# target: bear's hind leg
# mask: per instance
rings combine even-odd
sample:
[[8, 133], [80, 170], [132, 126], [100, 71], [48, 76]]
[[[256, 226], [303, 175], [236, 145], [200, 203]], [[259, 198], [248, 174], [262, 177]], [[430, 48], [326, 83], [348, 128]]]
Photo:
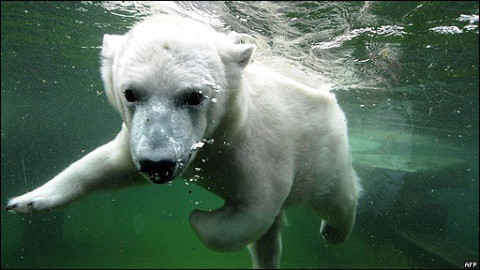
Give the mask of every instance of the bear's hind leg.
[[353, 227], [354, 222], [354, 218], [350, 218], [350, 220], [346, 220], [341, 223], [333, 224], [325, 220], [322, 220], [320, 231], [323, 237], [328, 243], [333, 244], [339, 244], [345, 242], [349, 235]]
[[281, 231], [281, 225], [283, 218], [283, 212], [282, 210], [276, 218], [273, 224], [266, 234], [256, 241], [248, 246], [252, 259], [254, 269], [278, 269], [279, 267], [282, 250]]
[[[339, 181], [340, 185], [331, 189], [335, 191], [315, 198], [310, 205], [314, 211], [322, 220], [320, 232], [327, 242], [334, 244], [343, 243], [348, 237], [354, 225], [355, 221], [356, 210], [359, 194], [361, 189], [355, 174], [353, 172], [353, 183], [351, 177], [349, 181]], [[351, 185], [344, 185], [349, 182]], [[351, 186], [351, 188], [344, 188]]]

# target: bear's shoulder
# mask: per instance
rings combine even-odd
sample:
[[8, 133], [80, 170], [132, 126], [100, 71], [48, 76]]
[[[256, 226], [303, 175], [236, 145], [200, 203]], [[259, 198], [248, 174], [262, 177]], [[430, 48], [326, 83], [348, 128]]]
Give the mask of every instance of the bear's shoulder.
[[296, 98], [308, 103], [308, 102], [329, 104], [336, 104], [336, 98], [334, 94], [330, 92], [330, 86], [327, 84], [320, 85], [316, 88], [311, 87], [304, 84], [293, 78], [262, 65], [252, 64], [247, 67], [244, 75], [252, 92], [265, 92], [270, 95], [283, 95], [287, 98]]

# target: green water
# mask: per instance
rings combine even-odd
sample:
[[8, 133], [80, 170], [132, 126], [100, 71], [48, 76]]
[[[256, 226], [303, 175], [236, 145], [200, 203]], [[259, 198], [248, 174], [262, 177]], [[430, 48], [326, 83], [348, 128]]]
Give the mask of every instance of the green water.
[[[90, 151], [112, 139], [120, 129], [121, 118], [108, 103], [99, 74], [99, 51], [104, 33], [122, 34], [135, 22], [146, 16], [168, 9], [221, 22], [230, 30], [251, 34], [266, 45], [265, 55], [279, 56], [295, 60], [320, 75], [333, 86], [338, 99], [348, 118], [354, 165], [363, 180], [365, 191], [359, 206], [356, 226], [347, 243], [338, 246], [327, 245], [319, 234], [320, 220], [302, 206], [286, 210], [289, 224], [283, 227], [282, 268], [463, 268], [465, 262], [478, 261], [479, 208], [478, 183], [478, 97], [479, 2], [296, 2], [189, 2], [164, 4], [145, 2], [1, 2], [1, 182], [2, 208], [9, 198], [35, 188]], [[179, 180], [170, 185], [150, 185], [108, 193], [93, 194], [63, 210], [31, 216], [17, 216], [3, 211], [1, 215], [1, 268], [251, 268], [251, 263], [247, 249], [234, 253], [216, 253], [203, 246], [190, 228], [187, 215], [195, 208], [213, 209], [222, 205], [221, 199], [191, 184]]]

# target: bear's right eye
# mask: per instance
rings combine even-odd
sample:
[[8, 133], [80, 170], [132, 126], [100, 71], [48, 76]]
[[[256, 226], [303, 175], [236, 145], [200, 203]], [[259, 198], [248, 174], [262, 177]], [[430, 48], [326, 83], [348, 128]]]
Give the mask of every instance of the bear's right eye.
[[205, 98], [201, 91], [196, 91], [198, 92], [193, 92], [186, 94], [184, 103], [189, 106], [196, 106], [200, 104]]
[[124, 94], [127, 101], [130, 102], [136, 102], [138, 100], [137, 97], [136, 93], [134, 89], [126, 89], [125, 91], [124, 89]]

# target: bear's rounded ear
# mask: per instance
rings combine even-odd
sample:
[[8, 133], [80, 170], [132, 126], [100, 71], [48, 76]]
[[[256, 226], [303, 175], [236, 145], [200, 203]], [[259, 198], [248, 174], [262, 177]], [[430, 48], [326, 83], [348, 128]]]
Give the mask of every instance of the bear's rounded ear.
[[102, 57], [101, 66], [101, 70], [102, 78], [104, 82], [105, 89], [109, 102], [118, 110], [120, 110], [121, 103], [114, 90], [113, 75], [113, 63], [115, 57], [123, 46], [125, 38], [124, 36], [116, 35], [111, 35], [105, 34], [103, 38], [103, 44], [101, 52], [101, 59]]
[[113, 35], [105, 34], [103, 37], [103, 43], [102, 47], [101, 56], [106, 59], [112, 60], [115, 56], [116, 54], [122, 46], [124, 42], [125, 37], [120, 35]]
[[252, 44], [235, 44], [234, 46], [232, 59], [242, 68], [245, 68], [250, 62], [253, 57], [254, 54], [256, 49], [256, 45]]

